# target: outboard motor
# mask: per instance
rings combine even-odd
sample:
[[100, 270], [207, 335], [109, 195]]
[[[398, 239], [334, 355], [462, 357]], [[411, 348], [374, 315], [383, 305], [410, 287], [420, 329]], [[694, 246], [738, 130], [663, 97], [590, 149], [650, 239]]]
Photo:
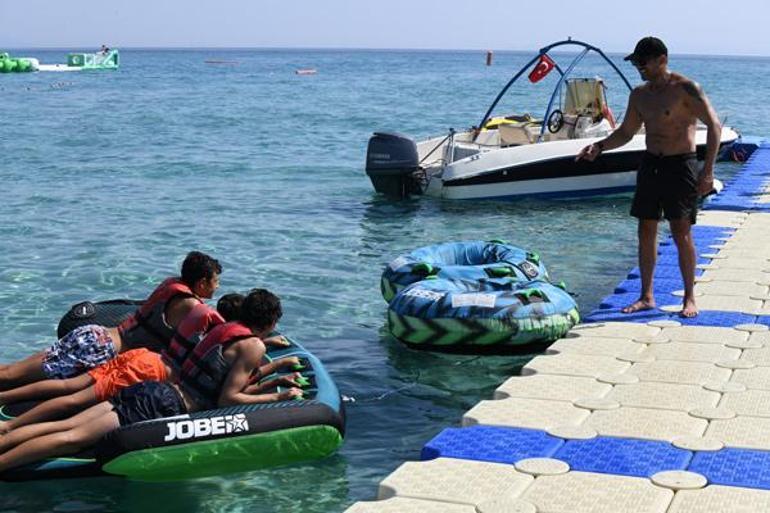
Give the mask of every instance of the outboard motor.
[[389, 196], [404, 198], [412, 194], [422, 194], [422, 189], [415, 173], [419, 168], [418, 154], [416, 144], [410, 139], [400, 134], [375, 132], [369, 140], [366, 161], [366, 171], [376, 191]]

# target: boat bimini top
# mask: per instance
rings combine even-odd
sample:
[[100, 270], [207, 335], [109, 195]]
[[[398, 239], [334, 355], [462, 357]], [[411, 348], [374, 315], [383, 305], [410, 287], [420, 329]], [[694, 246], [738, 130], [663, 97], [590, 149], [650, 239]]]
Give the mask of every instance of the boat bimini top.
[[[493, 118], [492, 113], [515, 82], [529, 69], [536, 65], [529, 75], [531, 81], [537, 81], [554, 69], [561, 75], [554, 88], [542, 119], [547, 120], [544, 124], [535, 120], [529, 123], [492, 124], [494, 126], [509, 127], [500, 134], [502, 146], [507, 145], [505, 140], [512, 138], [513, 127], [529, 129], [523, 140], [519, 137], [518, 145], [527, 142], [540, 142], [551, 139], [546, 133], [555, 134], [559, 132], [565, 123], [574, 125], [581, 116], [591, 117], [594, 122], [599, 122], [603, 117], [614, 129], [615, 121], [606, 99], [603, 80], [599, 77], [591, 78], [569, 78], [573, 71], [584, 58], [591, 52], [598, 54], [618, 75], [630, 91], [633, 87], [620, 69], [597, 47], [581, 41], [566, 39], [541, 48], [536, 56], [526, 63], [510, 80], [502, 89], [490, 106], [477, 126], [487, 128], [493, 128], [488, 124], [499, 118]], [[576, 46], [583, 49], [563, 68], [549, 53], [552, 49], [566, 46]], [[563, 106], [557, 107], [557, 101], [564, 86], [565, 101]], [[472, 139], [474, 143], [479, 137], [480, 131], [476, 130]], [[591, 134], [580, 135], [572, 133], [572, 137], [585, 137]], [[542, 69], [546, 70], [538, 73]]]

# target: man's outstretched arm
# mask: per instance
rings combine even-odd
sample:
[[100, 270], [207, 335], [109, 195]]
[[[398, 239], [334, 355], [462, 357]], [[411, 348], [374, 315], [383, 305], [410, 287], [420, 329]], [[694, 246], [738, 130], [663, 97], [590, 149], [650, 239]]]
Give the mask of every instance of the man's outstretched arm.
[[582, 149], [577, 156], [575, 160], [585, 159], [592, 161], [602, 152], [622, 146], [631, 140], [642, 126], [642, 118], [637, 107], [636, 91], [632, 91], [629, 97], [629, 101], [623, 121], [620, 126], [607, 137], [602, 140], [587, 146]]

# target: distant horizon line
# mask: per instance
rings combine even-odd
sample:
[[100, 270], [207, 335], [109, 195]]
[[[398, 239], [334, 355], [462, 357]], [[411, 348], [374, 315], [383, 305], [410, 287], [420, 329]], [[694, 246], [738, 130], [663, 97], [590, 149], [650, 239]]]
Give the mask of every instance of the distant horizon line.
[[[188, 51], [192, 50], [211, 51], [234, 51], [245, 50], [284, 51], [353, 51], [412, 52], [442, 52], [465, 53], [487, 52], [500, 53], [518, 53], [535, 54], [540, 48], [526, 50], [475, 48], [396, 48], [374, 47], [347, 47], [325, 46], [306, 47], [300, 46], [120, 46], [116, 46], [110, 48], [130, 50], [139, 50]], [[53, 51], [76, 51], [93, 48], [97, 52], [100, 45], [84, 46], [75, 45], [67, 47], [61, 46], [6, 46], [0, 45], [0, 51], [30, 50]], [[769, 58], [770, 55], [758, 54], [724, 54], [702, 53], [672, 53], [671, 56], [696, 57], [732, 57], [755, 58]], [[622, 51], [603, 51], [607, 55], [623, 55], [627, 53]], [[552, 53], [578, 53], [561, 50]]]

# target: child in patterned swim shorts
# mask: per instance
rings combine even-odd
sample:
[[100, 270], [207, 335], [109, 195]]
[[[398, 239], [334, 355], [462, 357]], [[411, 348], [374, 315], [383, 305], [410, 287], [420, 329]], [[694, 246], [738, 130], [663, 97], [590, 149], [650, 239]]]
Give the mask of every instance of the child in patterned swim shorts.
[[79, 375], [88, 370], [113, 360], [117, 355], [115, 345], [111, 336], [110, 329], [99, 325], [87, 325], [76, 328], [53, 344], [45, 353], [42, 366], [43, 371], [49, 379], [64, 379]]
[[96, 325], [85, 325], [75, 329], [53, 343], [49, 349], [34, 354], [19, 362], [0, 366], [0, 391], [30, 383], [48, 379], [64, 379], [79, 375], [88, 370], [105, 363], [116, 357], [120, 350], [120, 336], [117, 329]]
[[[119, 355], [114, 359], [89, 371], [85, 374], [65, 380], [46, 380], [0, 393], [0, 405], [23, 401], [44, 399], [54, 397], [35, 406], [18, 417], [4, 422], [0, 421], [0, 434], [4, 434], [19, 427], [27, 425], [71, 416], [100, 402], [109, 400], [131, 385], [143, 382], [178, 382], [178, 376], [174, 368], [164, 356], [143, 348], [128, 351]], [[286, 392], [264, 393], [264, 391], [280, 386], [296, 387], [300, 373], [292, 373], [249, 388], [249, 393], [258, 396], [264, 402], [284, 400], [288, 397]], [[268, 376], [282, 369], [291, 368], [299, 363], [298, 357], [286, 357], [259, 366], [259, 375]]]

